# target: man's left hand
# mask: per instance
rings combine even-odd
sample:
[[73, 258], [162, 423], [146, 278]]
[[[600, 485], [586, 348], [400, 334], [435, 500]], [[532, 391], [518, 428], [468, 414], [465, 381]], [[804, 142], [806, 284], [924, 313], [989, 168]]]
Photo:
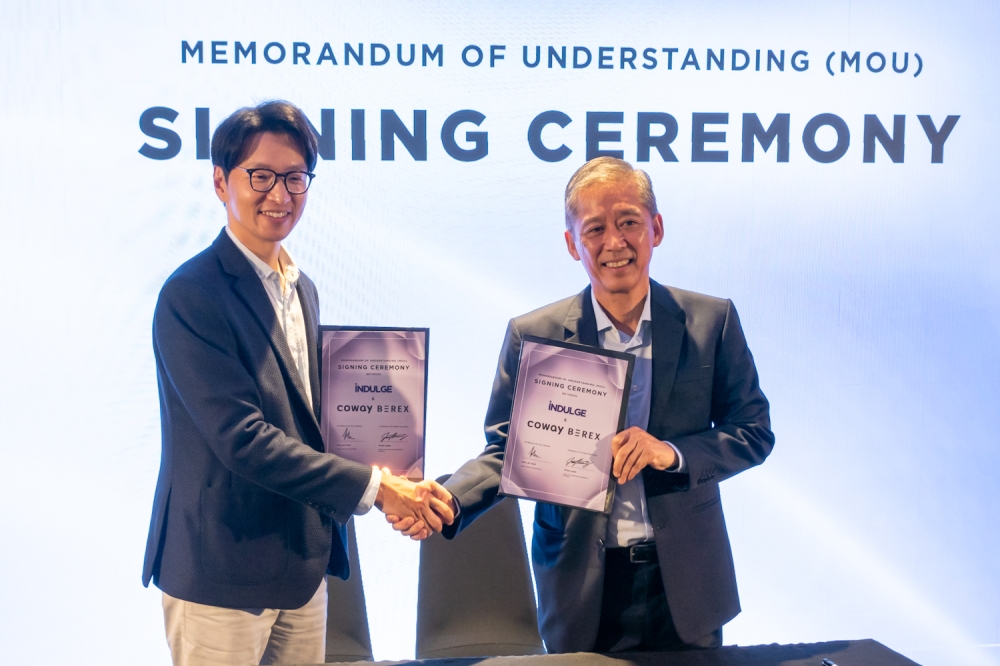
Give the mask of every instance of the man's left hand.
[[645, 431], [637, 427], [631, 427], [619, 433], [612, 438], [613, 474], [620, 484], [626, 483], [635, 477], [644, 467], [649, 466], [661, 471], [673, 467], [677, 461], [677, 455], [673, 447], [665, 442], [655, 438]]

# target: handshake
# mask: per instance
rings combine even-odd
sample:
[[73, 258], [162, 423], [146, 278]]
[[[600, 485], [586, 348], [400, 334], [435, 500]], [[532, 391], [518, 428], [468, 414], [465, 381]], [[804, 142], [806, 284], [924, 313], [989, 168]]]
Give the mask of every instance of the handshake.
[[421, 540], [441, 531], [445, 525], [451, 525], [455, 518], [456, 506], [451, 493], [434, 480], [425, 480], [415, 483], [403, 477], [394, 476], [387, 468], [383, 468], [381, 481], [375, 500], [375, 507], [383, 512], [393, 529], [415, 540]]

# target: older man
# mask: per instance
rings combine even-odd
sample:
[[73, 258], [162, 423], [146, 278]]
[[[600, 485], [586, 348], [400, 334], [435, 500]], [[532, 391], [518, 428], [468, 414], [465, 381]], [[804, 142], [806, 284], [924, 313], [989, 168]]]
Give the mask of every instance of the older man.
[[[532, 557], [538, 590], [540, 632], [550, 652], [656, 650], [721, 646], [723, 625], [740, 612], [732, 556], [720, 501], [719, 482], [763, 461], [773, 447], [768, 402], [759, 387], [757, 374], [733, 302], [657, 284], [649, 278], [650, 257], [663, 238], [663, 224], [648, 175], [618, 159], [603, 157], [589, 161], [572, 176], [565, 193], [566, 243], [570, 256], [582, 263], [591, 283], [581, 293], [511, 320], [504, 340], [486, 419], [487, 447], [480, 456], [462, 466], [445, 485], [458, 516], [443, 534], [450, 539], [496, 503], [521, 343], [526, 334], [632, 353], [637, 358], [625, 429], [613, 439], [613, 472], [619, 483], [610, 515], [542, 503], [536, 505]], [[415, 520], [389, 517], [399, 531], [424, 536]]]

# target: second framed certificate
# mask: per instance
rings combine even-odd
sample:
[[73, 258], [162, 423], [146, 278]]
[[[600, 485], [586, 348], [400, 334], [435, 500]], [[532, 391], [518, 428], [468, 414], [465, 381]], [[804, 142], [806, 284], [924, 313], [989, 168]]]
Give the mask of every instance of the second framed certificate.
[[612, 470], [611, 440], [624, 426], [635, 359], [634, 355], [524, 335], [522, 343], [500, 488], [502, 494], [607, 513], [611, 510], [615, 485]]
[[320, 326], [321, 359], [321, 428], [327, 452], [370, 465], [388, 468], [395, 475], [416, 479], [423, 479], [425, 441], [428, 328], [387, 328]]

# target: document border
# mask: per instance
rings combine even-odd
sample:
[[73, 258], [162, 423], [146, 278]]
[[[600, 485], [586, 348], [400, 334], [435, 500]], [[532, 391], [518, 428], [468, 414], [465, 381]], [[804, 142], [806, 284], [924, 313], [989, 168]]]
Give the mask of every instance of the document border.
[[[598, 347], [556, 340], [530, 335], [523, 335], [516, 372], [513, 378], [514, 392], [508, 424], [508, 436], [504, 453], [504, 463], [501, 475], [501, 482], [509, 471], [511, 458], [507, 455], [518, 445], [510, 439], [514, 416], [519, 411], [520, 403], [517, 391], [518, 383], [523, 367], [527, 360], [524, 353], [524, 342], [530, 342], [539, 345], [567, 349], [594, 355], [617, 359], [627, 363], [620, 409], [618, 419], [616, 434], [624, 429], [630, 395], [635, 362], [635, 355], [624, 352], [619, 352]], [[507, 493], [500, 491], [500, 495], [526, 499], [588, 511], [597, 511], [572, 504], [541, 499], [525, 494]], [[613, 474], [609, 474], [606, 490], [606, 497], [604, 510], [597, 513], [610, 514], [617, 484]]]
[[[326, 333], [343, 331], [356, 332], [414, 332], [423, 334], [424, 342], [423, 404], [423, 412], [421, 416], [423, 427], [423, 436], [420, 445], [420, 478], [410, 477], [410, 480], [416, 481], [423, 480], [426, 476], [427, 409], [429, 361], [429, 327], [352, 326], [348, 325], [320, 325], [318, 339], [318, 355], [321, 411], [320, 418], [320, 425], [321, 435], [325, 435], [322, 418], [326, 410], [322, 410], [325, 385], [324, 380], [323, 346]], [[324, 449], [326, 449], [326, 443], [324, 439]]]

